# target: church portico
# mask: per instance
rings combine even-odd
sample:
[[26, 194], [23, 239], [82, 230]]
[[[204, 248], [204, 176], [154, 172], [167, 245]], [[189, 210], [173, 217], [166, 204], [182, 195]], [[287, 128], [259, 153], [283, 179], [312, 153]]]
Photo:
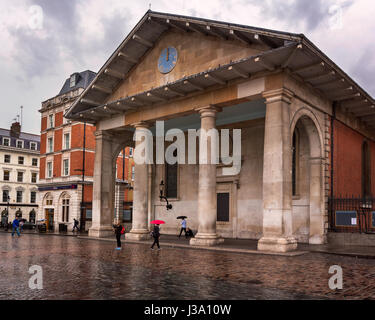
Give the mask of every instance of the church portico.
[[[187, 215], [188, 226], [196, 233], [190, 244], [200, 246], [220, 245], [224, 238], [258, 239], [258, 250], [284, 252], [297, 249], [297, 242], [317, 244], [325, 243], [327, 231], [327, 208], [329, 187], [330, 143], [330, 118], [332, 114], [332, 101], [345, 94], [347, 90], [331, 78], [334, 72], [340, 72], [305, 39], [299, 35], [259, 29], [185, 17], [148, 12], [101, 69], [94, 80], [68, 112], [67, 117], [95, 123], [98, 128], [95, 161], [93, 223], [89, 236], [104, 236], [112, 234], [111, 226], [114, 220], [115, 160], [119, 150], [126, 145], [136, 145], [136, 151], [144, 147], [144, 139], [148, 135], [152, 144], [147, 162], [135, 164], [133, 227], [126, 237], [138, 240], [148, 239], [152, 219], [165, 220], [160, 232], [176, 235], [180, 226], [176, 216]], [[218, 162], [202, 162], [204, 151], [213, 160], [212, 149], [218, 145]], [[178, 159], [178, 163], [165, 161], [167, 153]], [[171, 149], [181, 138], [184, 145], [183, 149]], [[205, 140], [203, 132], [218, 132]], [[195, 152], [196, 163], [191, 161], [191, 150]], [[157, 135], [162, 121], [162, 136]], [[173, 206], [167, 209], [165, 199]]]

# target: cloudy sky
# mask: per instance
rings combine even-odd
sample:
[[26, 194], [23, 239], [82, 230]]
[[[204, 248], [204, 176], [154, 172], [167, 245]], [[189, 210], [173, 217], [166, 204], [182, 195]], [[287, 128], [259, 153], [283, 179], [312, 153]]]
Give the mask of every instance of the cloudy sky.
[[23, 131], [36, 133], [40, 132], [40, 115], [38, 111], [43, 101], [58, 94], [66, 78], [74, 72], [88, 70], [98, 71], [110, 55], [149, 8], [151, 2], [151, 10], [214, 19], [248, 25], [304, 34], [374, 97], [375, 95], [375, 3], [370, 0], [189, 0], [131, 0], [0, 0], [0, 79], [1, 107], [0, 127], [7, 129], [20, 111], [20, 105], [24, 106]]

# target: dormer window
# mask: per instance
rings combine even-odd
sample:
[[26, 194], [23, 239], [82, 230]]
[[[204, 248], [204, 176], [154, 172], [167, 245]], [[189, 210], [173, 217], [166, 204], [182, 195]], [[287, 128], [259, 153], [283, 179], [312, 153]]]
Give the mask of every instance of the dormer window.
[[70, 88], [74, 87], [77, 83], [78, 74], [74, 74], [70, 76]]

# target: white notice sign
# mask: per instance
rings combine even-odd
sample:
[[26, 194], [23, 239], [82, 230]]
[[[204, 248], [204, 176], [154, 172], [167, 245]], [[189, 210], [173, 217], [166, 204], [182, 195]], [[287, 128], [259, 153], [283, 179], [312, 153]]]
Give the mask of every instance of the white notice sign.
[[357, 223], [357, 218], [351, 218], [351, 223], [352, 225], [356, 225]]

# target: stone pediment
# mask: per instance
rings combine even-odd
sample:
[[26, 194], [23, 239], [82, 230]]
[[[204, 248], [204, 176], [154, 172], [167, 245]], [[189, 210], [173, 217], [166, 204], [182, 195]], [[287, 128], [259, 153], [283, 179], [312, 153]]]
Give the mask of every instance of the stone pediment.
[[[107, 98], [106, 103], [139, 93], [174, 82], [180, 79], [185, 78], [198, 73], [205, 72], [230, 63], [231, 61], [235, 61], [255, 55], [264, 51], [259, 45], [246, 45], [236, 40], [225, 40], [212, 36], [206, 36], [195, 33], [181, 31], [172, 29], [164, 34], [161, 38], [144, 58], [140, 64], [136, 65], [126, 78], [121, 82], [116, 90]], [[174, 69], [167, 73], [161, 73], [158, 68], [158, 61], [164, 49], [172, 48], [176, 49], [177, 57]], [[163, 55], [161, 61], [166, 60]]]

